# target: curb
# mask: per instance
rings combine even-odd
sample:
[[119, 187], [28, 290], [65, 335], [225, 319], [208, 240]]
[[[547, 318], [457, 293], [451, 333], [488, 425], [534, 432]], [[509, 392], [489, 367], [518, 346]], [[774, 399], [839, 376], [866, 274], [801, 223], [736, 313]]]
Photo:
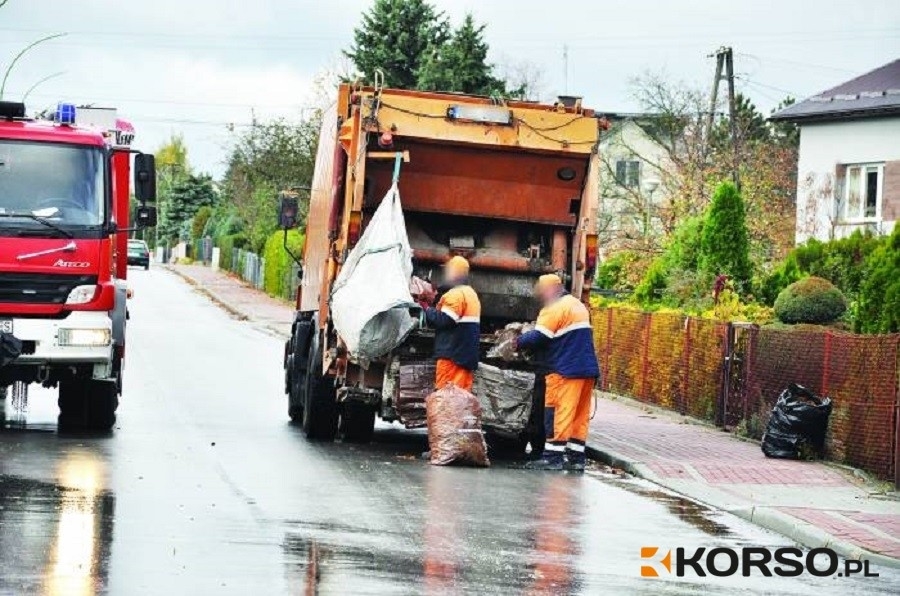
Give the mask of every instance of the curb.
[[848, 559], [865, 559], [883, 567], [900, 569], [900, 560], [864, 549], [853, 543], [839, 539], [806, 522], [768, 507], [759, 507], [755, 506], [735, 508], [729, 507], [727, 503], [716, 503], [714, 499], [704, 498], [695, 494], [685, 493], [682, 487], [673, 487], [642, 464], [625, 457], [613, 451], [589, 444], [586, 448], [586, 454], [592, 459], [621, 469], [635, 476], [654, 483], [708, 507], [726, 512], [766, 529], [780, 534], [808, 548], [829, 547], [839, 555]]
[[244, 321], [251, 319], [247, 314], [235, 308], [227, 303], [214, 292], [202, 285], [195, 279], [185, 273], [170, 265], [162, 265], [165, 269], [173, 273], [182, 279], [197, 291], [205, 296], [218, 306], [227, 312], [236, 319]]

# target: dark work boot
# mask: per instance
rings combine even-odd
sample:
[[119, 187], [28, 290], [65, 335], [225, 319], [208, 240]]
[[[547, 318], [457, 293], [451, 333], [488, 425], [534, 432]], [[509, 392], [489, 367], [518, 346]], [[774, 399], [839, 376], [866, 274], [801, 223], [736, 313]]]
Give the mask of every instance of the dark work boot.
[[531, 470], [562, 471], [565, 464], [564, 453], [560, 451], [552, 451], [544, 450], [540, 459], [532, 461], [526, 463], [525, 468]]
[[586, 461], [585, 453], [566, 449], [564, 469], [567, 471], [580, 472], [585, 471]]

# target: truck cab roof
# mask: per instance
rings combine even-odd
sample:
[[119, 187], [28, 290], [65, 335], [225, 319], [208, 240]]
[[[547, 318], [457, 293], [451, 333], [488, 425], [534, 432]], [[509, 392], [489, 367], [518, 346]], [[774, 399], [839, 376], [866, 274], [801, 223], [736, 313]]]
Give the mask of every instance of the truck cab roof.
[[47, 120], [0, 120], [0, 139], [49, 142], [104, 147], [110, 145], [103, 131], [96, 128], [62, 125]]

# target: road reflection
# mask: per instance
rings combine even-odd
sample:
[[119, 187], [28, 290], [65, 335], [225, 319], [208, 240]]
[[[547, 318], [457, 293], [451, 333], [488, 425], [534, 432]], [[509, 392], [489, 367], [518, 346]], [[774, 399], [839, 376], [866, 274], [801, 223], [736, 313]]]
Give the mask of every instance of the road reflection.
[[572, 477], [558, 477], [555, 481], [545, 482], [536, 508], [535, 537], [532, 558], [533, 582], [527, 593], [535, 595], [566, 594], [572, 593], [575, 583], [573, 560], [580, 550], [576, 541], [578, 527], [582, 516], [575, 510], [576, 500], [573, 494]]
[[104, 488], [105, 463], [96, 452], [77, 448], [64, 453], [57, 466], [55, 483], [27, 479], [0, 474], [0, 553], [15, 560], [14, 573], [0, 580], [0, 592], [37, 593], [49, 596], [78, 596], [94, 594], [105, 588], [108, 575], [108, 562], [112, 536], [115, 497]]

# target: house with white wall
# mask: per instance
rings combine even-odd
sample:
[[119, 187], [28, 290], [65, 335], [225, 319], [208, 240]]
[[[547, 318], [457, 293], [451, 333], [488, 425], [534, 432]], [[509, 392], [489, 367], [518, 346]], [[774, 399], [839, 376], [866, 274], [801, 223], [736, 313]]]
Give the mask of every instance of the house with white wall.
[[607, 255], [623, 249], [650, 243], [650, 237], [661, 231], [660, 214], [669, 197], [664, 182], [666, 173], [671, 167], [668, 151], [648, 132], [654, 124], [654, 114], [606, 113], [597, 115], [609, 121], [610, 128], [601, 136], [599, 150], [603, 167], [600, 176], [601, 189], [598, 221], [602, 252]]
[[900, 58], [774, 114], [770, 119], [797, 123], [800, 130], [796, 206], [797, 210], [796, 237], [798, 243], [813, 237], [823, 240], [845, 237], [856, 230], [869, 231], [876, 234], [889, 234], [900, 217]]

